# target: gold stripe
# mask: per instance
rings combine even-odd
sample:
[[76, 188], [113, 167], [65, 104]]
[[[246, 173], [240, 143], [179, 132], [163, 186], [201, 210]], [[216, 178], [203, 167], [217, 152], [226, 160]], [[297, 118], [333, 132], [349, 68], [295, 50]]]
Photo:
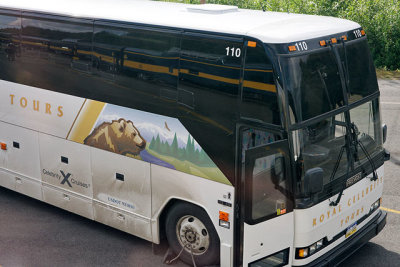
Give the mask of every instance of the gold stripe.
[[237, 85], [239, 84], [239, 80], [237, 79], [226, 78], [224, 77], [213, 75], [205, 73], [199, 72], [199, 74], [193, 74], [189, 73], [189, 70], [185, 69], [181, 69], [181, 73], [182, 73], [186, 74], [203, 78], [214, 80], [223, 82]]
[[41, 43], [26, 41], [21, 41], [22, 44], [26, 44], [38, 46], [45, 47], [47, 47], [47, 45]]
[[74, 141], [79, 143], [83, 143], [84, 139], [89, 135], [92, 129], [103, 109], [105, 105], [105, 103], [97, 101], [91, 100], [85, 101], [85, 103], [73, 126], [70, 134], [68, 140]]
[[383, 207], [380, 207], [380, 209], [381, 209], [388, 212], [397, 213], [395, 214], [400, 214], [400, 211], [396, 210]]
[[179, 57], [166, 57], [154, 56], [146, 54], [134, 52], [128, 51], [124, 51], [127, 53], [136, 55], [140, 55], [150, 57], [156, 58], [167, 59], [179, 59]]
[[74, 126], [76, 121], [80, 114], [82, 110], [82, 109], [87, 101], [87, 99], [85, 99], [76, 116], [67, 135], [66, 139], [68, 140], [71, 132]]
[[264, 83], [249, 81], [245, 80], [243, 83], [243, 87], [246, 87], [255, 89], [260, 90], [267, 91], [271, 92], [276, 93], [276, 86], [272, 84], [268, 84]]
[[62, 51], [69, 51], [72, 49], [67, 48], [52, 46], [49, 47], [52, 49]]
[[213, 66], [217, 67], [228, 68], [238, 70], [242, 69], [240, 67], [236, 67], [224, 66], [208, 63], [204, 63], [204, 62], [197, 61], [181, 58], [181, 61], [186, 61], [190, 62], [199, 63], [205, 65]]
[[93, 55], [100, 58], [101, 56], [101, 60], [104, 61], [111, 63], [115, 63], [114, 57], [109, 56], [101, 54], [94, 52], [93, 51]]
[[128, 60], [124, 60], [124, 66], [141, 70], [149, 71], [153, 72], [164, 73], [176, 76], [178, 75], [178, 71], [177, 69], [173, 69], [173, 72], [170, 72], [170, 68], [168, 67], [156, 65], [142, 63]]
[[79, 50], [78, 48], [77, 53], [81, 54], [92, 55], [93, 53], [91, 51]]
[[270, 73], [274, 72], [272, 70], [268, 70], [254, 69], [243, 69], [246, 71], [261, 72]]

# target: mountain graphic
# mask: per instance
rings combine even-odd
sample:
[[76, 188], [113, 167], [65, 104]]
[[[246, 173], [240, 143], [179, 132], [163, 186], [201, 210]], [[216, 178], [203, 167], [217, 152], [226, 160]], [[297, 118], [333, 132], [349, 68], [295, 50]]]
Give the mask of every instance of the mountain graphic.
[[[139, 123], [134, 125], [136, 126], [136, 127], [139, 131], [142, 137], [149, 142], [151, 141], [153, 137], [156, 138], [158, 134], [159, 135], [162, 142], [166, 141], [170, 144], [172, 144], [174, 137], [175, 133], [173, 129], [169, 131], [164, 127], [160, 127], [154, 124], [150, 123]], [[183, 148], [187, 147], [186, 146], [188, 132], [184, 133], [176, 133], [177, 135], [178, 147]], [[195, 148], [200, 149], [200, 147], [195, 141]]]

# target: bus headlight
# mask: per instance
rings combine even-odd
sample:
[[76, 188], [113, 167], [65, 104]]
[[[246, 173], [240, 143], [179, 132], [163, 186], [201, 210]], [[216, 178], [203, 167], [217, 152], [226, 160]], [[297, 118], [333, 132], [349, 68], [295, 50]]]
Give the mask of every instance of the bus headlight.
[[319, 240], [316, 244], [317, 248], [318, 251], [323, 245], [323, 239]]
[[315, 243], [309, 247], [309, 252], [311, 256], [316, 250], [317, 244]]
[[380, 206], [381, 199], [379, 199], [373, 203], [370, 208], [370, 213], [371, 213], [378, 209]]
[[323, 247], [323, 239], [321, 239], [309, 246], [304, 248], [297, 248], [296, 251], [296, 259], [302, 259], [312, 255], [318, 251]]

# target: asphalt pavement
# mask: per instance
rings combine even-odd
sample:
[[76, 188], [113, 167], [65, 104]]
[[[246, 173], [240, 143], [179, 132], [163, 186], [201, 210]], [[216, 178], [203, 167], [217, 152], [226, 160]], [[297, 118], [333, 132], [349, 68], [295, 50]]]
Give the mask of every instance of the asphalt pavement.
[[[7, 267], [30, 266], [34, 267], [49, 266], [163, 266], [162, 262], [168, 245], [164, 242], [154, 246], [149, 242], [44, 203], [0, 187], [0, 266]], [[388, 138], [385, 146], [391, 153], [391, 160], [385, 164], [385, 181], [382, 207], [388, 211], [387, 225], [380, 234], [346, 260], [341, 266], [400, 266], [400, 195], [400, 182], [398, 178], [400, 161], [400, 80], [380, 80], [382, 120], [388, 125]], [[188, 265], [178, 262], [171, 266], [183, 267]]]

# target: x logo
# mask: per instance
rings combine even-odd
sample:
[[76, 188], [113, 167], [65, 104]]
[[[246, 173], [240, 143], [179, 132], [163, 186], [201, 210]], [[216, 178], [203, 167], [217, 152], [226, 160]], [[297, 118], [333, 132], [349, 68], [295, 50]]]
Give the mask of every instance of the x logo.
[[68, 187], [72, 187], [71, 183], [68, 181], [70, 180], [68, 180], [71, 175], [69, 172], [66, 176], [65, 174], [61, 169], [60, 171], [63, 176], [63, 179], [61, 183], [62, 184], [68, 183], [67, 184], [70, 186]]

